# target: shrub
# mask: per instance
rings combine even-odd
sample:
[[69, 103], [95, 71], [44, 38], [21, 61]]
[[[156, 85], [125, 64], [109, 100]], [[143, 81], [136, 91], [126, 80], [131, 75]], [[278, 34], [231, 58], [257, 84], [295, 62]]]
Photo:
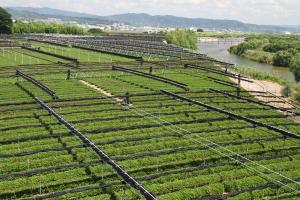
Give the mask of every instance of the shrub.
[[96, 35], [107, 35], [107, 33], [100, 29], [94, 28], [90, 29], [88, 31], [89, 34]]
[[277, 66], [289, 67], [293, 58], [297, 53], [297, 50], [293, 49], [288, 49], [290, 50], [280, 51], [279, 51], [274, 55], [273, 60], [273, 64]]
[[300, 103], [300, 84], [298, 84], [298, 85], [294, 87], [294, 89], [292, 93], [292, 96], [293, 100], [294, 100], [299, 103]]
[[282, 42], [278, 42], [276, 43], [271, 43], [267, 45], [263, 48], [264, 51], [269, 52], [275, 53], [279, 51], [287, 50], [292, 47], [290, 46], [292, 45], [287, 44], [289, 43]]
[[291, 97], [291, 99], [298, 103], [300, 103], [300, 85], [299, 83], [297, 84], [288, 84], [283, 90], [283, 95], [287, 97]]
[[290, 63], [290, 70], [294, 73], [296, 81], [299, 82], [300, 82], [300, 56], [296, 56], [293, 58], [292, 59]]
[[281, 93], [285, 96], [288, 97], [290, 97], [292, 92], [292, 89], [290, 85], [286, 85], [288, 86], [285, 86]]

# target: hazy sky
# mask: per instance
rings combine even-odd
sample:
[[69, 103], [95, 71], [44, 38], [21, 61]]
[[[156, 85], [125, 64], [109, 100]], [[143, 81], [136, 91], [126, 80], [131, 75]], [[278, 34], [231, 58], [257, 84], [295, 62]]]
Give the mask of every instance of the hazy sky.
[[100, 15], [108, 15], [132, 12], [139, 13], [146, 13], [154, 15], [167, 15], [165, 14], [195, 18], [197, 17], [219, 19], [236, 19], [244, 22], [260, 24], [293, 25], [300, 25], [300, 0], [0, 0], [0, 6], [14, 6], [37, 7], [48, 7], [73, 11], [76, 11]]

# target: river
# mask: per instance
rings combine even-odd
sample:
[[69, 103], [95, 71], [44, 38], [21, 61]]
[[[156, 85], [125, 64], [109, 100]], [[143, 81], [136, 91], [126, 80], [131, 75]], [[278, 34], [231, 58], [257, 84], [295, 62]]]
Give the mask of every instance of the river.
[[219, 38], [219, 39], [215, 38], [205, 39], [200, 38], [198, 45], [199, 47], [199, 52], [202, 53], [206, 54], [211, 57], [215, 58], [219, 60], [228, 62], [236, 65], [240, 67], [250, 67], [260, 71], [271, 73], [289, 81], [295, 81], [295, 79], [293, 73], [289, 71], [289, 68], [283, 67], [276, 67], [268, 64], [264, 64], [260, 63], [238, 56], [229, 53], [227, 50], [229, 47], [240, 43], [244, 41], [244, 39], [242, 38], [233, 38], [227, 39], [229, 38], [223, 39]]

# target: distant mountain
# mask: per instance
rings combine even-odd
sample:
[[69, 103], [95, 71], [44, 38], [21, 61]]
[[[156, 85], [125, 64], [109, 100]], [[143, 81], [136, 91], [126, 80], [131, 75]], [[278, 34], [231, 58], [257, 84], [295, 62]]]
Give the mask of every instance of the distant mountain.
[[117, 21], [122, 21], [137, 26], [147, 26], [170, 27], [181, 27], [179, 28], [197, 27], [211, 29], [230, 29], [239, 31], [252, 32], [256, 32], [256, 31], [260, 32], [264, 31], [271, 32], [280, 32], [289, 30], [290, 31], [296, 31], [296, 27], [287, 27], [266, 25], [262, 25], [248, 24], [235, 20], [226, 20], [198, 18], [191, 18], [179, 17], [168, 15], [158, 15], [154, 16], [142, 13], [142, 14], [129, 13], [127, 14], [114, 15], [105, 17], [105, 19]]
[[246, 25], [243, 23], [238, 21], [230, 20], [217, 20], [198, 18], [189, 18], [179, 17], [168, 15], [160, 15], [154, 16], [147, 14], [141, 13], [143, 14], [130, 13], [126, 14], [114, 15], [106, 17], [106, 19], [108, 19], [118, 21], [125, 21], [131, 24], [138, 26], [143, 26], [148, 25], [148, 26], [171, 27], [192, 27], [215, 28], [220, 28], [239, 27], [243, 27]]
[[59, 19], [65, 22], [75, 21], [81, 24], [110, 24], [114, 23], [114, 22], [104, 19], [104, 18], [93, 15], [65, 11], [47, 8], [40, 8], [18, 7], [10, 7], [5, 9], [7, 10], [7, 11], [12, 14], [12, 15], [14, 19], [25, 20], [45, 20], [51, 18]]
[[300, 25], [281, 25], [281, 27], [294, 28], [300, 29]]
[[21, 12], [29, 13], [33, 13], [45, 15], [60, 16], [74, 17], [85, 18], [98, 18], [98, 16], [84, 13], [67, 11], [63, 10], [49, 8], [45, 7], [41, 8], [25, 7], [9, 7], [6, 9], [12, 10], [16, 12], [23, 13]]
[[281, 26], [261, 25], [249, 24], [234, 20], [204, 19], [206, 18], [191, 18], [179, 17], [168, 15], [158, 15], [154, 16], [147, 14], [141, 13], [143, 14], [130, 13], [117, 15], [105, 16], [100, 16], [83, 13], [67, 11], [49, 8], [42, 8], [20, 7], [9, 7], [8, 10], [13, 16], [14, 18], [23, 19], [38, 19], [57, 18], [61, 19], [65, 21], [76, 21], [79, 23], [86, 23], [95, 24], [99, 23], [104, 24], [111, 24], [114, 22], [121, 22], [135, 26], [169, 27], [178, 28], [186, 28], [193, 27], [209, 29], [222, 30], [231, 30], [249, 32], [283, 32], [288, 31], [293, 32], [300, 31], [300, 26]]

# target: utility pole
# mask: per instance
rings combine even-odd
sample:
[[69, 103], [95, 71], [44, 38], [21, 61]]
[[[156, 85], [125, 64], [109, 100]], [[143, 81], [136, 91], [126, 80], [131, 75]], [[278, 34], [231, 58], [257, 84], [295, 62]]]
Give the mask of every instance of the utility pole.
[[241, 81], [241, 76], [239, 73], [238, 78], [238, 85], [237, 92], [237, 96], [240, 96], [241, 87], [240, 89]]

